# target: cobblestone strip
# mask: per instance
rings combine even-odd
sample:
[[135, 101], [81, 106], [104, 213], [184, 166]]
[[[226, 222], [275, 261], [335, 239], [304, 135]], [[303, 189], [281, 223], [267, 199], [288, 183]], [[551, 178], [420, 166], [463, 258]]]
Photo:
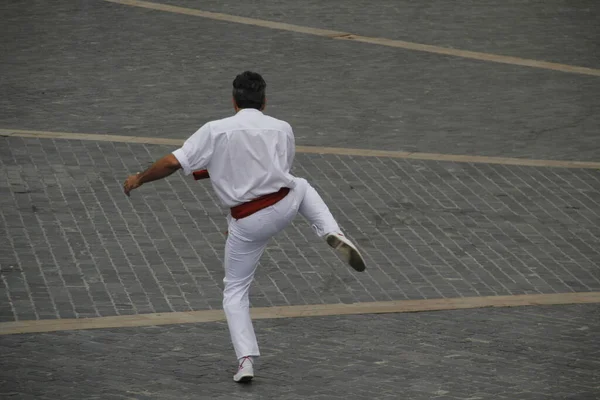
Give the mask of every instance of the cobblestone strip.
[[[13, 244], [13, 251], [32, 264], [20, 264], [3, 271], [3, 278], [9, 291], [14, 287], [18, 292], [10, 296], [15, 319], [34, 319], [38, 317], [55, 318], [58, 312], [61, 317], [70, 318], [77, 316], [71, 292], [68, 288], [68, 282], [64, 279], [63, 271], [58, 268], [60, 261], [55, 252], [56, 246], [62, 246], [59, 239], [62, 233], [53, 216], [40, 217], [40, 212], [49, 208], [50, 199], [47, 188], [56, 180], [54, 176], [46, 178], [51, 182], [39, 181], [39, 175], [30, 180], [21, 173], [23, 166], [32, 167], [24, 141], [19, 147], [2, 147], [9, 151], [2, 156], [3, 168], [7, 174], [10, 197], [6, 197], [13, 202], [3, 204], [2, 211], [7, 233], [7, 242]], [[42, 288], [39, 294], [41, 301], [36, 315], [25, 279], [18, 276], [26, 276], [35, 281], [41, 277]], [[23, 299], [23, 292], [27, 292], [28, 300]], [[22, 239], [18, 242], [12, 241], [14, 237]]]
[[[345, 266], [301, 217], [269, 244], [258, 270], [251, 292], [252, 306], [257, 307], [504, 295], [600, 291], [600, 220], [600, 171], [561, 169], [299, 153], [293, 173], [308, 179], [322, 196], [347, 235], [359, 245], [370, 268], [360, 274]], [[197, 182], [180, 174], [144, 186], [129, 199], [121, 191], [126, 174], [138, 171], [171, 150], [173, 146], [10, 137], [2, 139], [1, 206], [0, 231], [5, 237], [0, 264], [5, 305], [1, 310], [2, 319], [70, 318], [213, 309], [220, 309], [227, 211], [220, 206], [209, 182]]]

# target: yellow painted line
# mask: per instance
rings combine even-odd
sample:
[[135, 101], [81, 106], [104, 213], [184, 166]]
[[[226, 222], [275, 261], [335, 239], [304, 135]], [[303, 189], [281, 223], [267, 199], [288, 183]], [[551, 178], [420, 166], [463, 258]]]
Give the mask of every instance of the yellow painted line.
[[[307, 146], [296, 146], [296, 152], [301, 153], [359, 156], [364, 157], [385, 157], [403, 159], [479, 163], [528, 166], [595, 169], [600, 169], [600, 162], [556, 160], [545, 160], [481, 156], [444, 154], [396, 151], [361, 149]], [[11, 137], [26, 137], [48, 139], [61, 139], [118, 142], [128, 143], [147, 144], [181, 146], [185, 139], [152, 138], [148, 137], [126, 136], [103, 134], [93, 134], [39, 131], [31, 130], [0, 129], [0, 136]]]
[[529, 59], [455, 49], [385, 38], [368, 37], [345, 32], [308, 27], [291, 24], [225, 14], [206, 11], [150, 2], [138, 0], [104, 0], [113, 3], [179, 14], [195, 16], [215, 20], [299, 33], [306, 34], [340, 40], [348, 40], [384, 46], [471, 59], [483, 61], [523, 66], [586, 75], [600, 76], [600, 69], [589, 68]]
[[[411, 300], [345, 304], [324, 304], [276, 307], [251, 308], [252, 319], [268, 319], [368, 314], [401, 313], [466, 309], [490, 307], [506, 307], [573, 304], [600, 303], [600, 292], [587, 292], [585, 293], [570, 293], [502, 296], [474, 297], [442, 299]], [[225, 316], [222, 310], [209, 310], [205, 311], [181, 312], [119, 316], [79, 319], [64, 319], [8, 322], [0, 323], [0, 335], [47, 332], [57, 331], [133, 327], [225, 321]]]

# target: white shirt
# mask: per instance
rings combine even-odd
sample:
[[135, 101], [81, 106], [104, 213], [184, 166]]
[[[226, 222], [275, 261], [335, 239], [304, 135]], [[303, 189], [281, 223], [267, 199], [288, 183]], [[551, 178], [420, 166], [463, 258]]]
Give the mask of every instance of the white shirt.
[[292, 128], [287, 122], [264, 115], [260, 110], [250, 109], [241, 109], [235, 116], [206, 123], [185, 142], [181, 148], [173, 152], [187, 176], [198, 169], [207, 169], [210, 175], [210, 179], [215, 191], [225, 206], [232, 207], [255, 199], [263, 195], [276, 192], [283, 187], [290, 187], [294, 177], [289, 173], [295, 154], [295, 144]]

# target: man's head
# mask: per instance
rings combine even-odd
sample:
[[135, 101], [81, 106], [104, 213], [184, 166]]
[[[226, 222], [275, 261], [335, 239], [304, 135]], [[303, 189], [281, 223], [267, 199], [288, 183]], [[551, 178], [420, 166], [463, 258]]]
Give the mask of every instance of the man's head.
[[266, 103], [266, 99], [265, 95], [266, 83], [260, 74], [249, 71], [246, 71], [238, 75], [237, 75], [233, 82], [233, 94], [234, 106], [236, 110], [247, 108], [252, 108], [260, 110], [264, 110]]

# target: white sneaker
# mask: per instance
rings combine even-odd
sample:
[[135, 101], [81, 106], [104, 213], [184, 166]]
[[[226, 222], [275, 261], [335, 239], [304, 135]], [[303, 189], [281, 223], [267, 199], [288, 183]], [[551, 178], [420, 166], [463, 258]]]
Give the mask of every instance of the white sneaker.
[[247, 356], [242, 358], [239, 367], [238, 372], [234, 375], [233, 380], [236, 382], [242, 383], [251, 381], [254, 377], [252, 356]]
[[334, 232], [326, 235], [326, 240], [329, 245], [330, 246], [337, 251], [341, 258], [353, 268], [357, 271], [364, 271], [366, 267], [364, 260], [354, 245], [341, 233]]

